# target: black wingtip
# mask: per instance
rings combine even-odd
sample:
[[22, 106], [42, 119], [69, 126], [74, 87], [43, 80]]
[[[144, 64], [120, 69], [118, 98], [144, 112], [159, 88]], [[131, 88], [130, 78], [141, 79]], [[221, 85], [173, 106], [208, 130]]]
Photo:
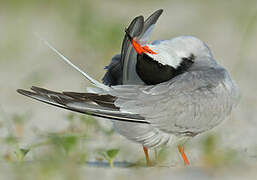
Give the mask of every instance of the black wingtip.
[[33, 92], [22, 89], [18, 89], [16, 90], [19, 94], [30, 97], [36, 94]]
[[159, 15], [158, 16], [159, 18], [162, 14], [164, 10], [162, 9], [157, 10], [155, 13]]
[[157, 10], [152, 14], [158, 14], [160, 16], [163, 12], [164, 10], [163, 9], [159, 9]]
[[162, 9], [160, 9], [155, 12], [158, 12], [163, 13], [164, 10]]
[[18, 92], [20, 94], [24, 95], [28, 92], [25, 90], [21, 89], [17, 89], [16, 92]]

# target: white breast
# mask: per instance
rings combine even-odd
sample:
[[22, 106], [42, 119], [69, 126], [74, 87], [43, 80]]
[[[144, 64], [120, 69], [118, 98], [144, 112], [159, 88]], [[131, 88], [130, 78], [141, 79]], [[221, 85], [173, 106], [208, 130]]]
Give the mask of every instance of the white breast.
[[186, 138], [184, 137], [178, 137], [174, 135], [165, 133], [165, 132], [159, 130], [148, 124], [138, 124], [134, 123], [122, 122], [114, 121], [114, 129], [120, 134], [130, 140], [138, 143], [148, 148], [154, 148], [158, 147], [162, 145], [171, 145], [180, 141], [180, 140]]

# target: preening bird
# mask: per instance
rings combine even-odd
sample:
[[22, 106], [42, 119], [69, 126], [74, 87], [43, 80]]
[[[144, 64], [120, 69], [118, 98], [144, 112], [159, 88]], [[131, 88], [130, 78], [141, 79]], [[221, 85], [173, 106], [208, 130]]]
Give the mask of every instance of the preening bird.
[[52, 105], [73, 111], [112, 120], [116, 131], [127, 138], [142, 145], [146, 156], [147, 165], [151, 165], [148, 155], [148, 149], [171, 143], [176, 143], [186, 165], [189, 163], [181, 144], [177, 143], [181, 140], [190, 138], [211, 129], [221, 123], [230, 113], [237, 101], [238, 93], [237, 87], [227, 71], [227, 70], [216, 62], [208, 46], [202, 41], [195, 37], [189, 36], [181, 36], [166, 40], [158, 40], [151, 43], [147, 40], [163, 10], [159, 9], [144, 21], [143, 15], [136, 17], [125, 30], [125, 36], [122, 45], [121, 53], [113, 57], [110, 63], [106, 68], [107, 71], [103, 78], [101, 83], [95, 80], [70, 62], [70, 61], [47, 42], [43, 41], [64, 60], [84, 75], [95, 87], [87, 90], [89, 91], [84, 93], [72, 92], [57, 92], [33, 86], [30, 91], [20, 89], [16, 90], [21, 94], [43, 102]]

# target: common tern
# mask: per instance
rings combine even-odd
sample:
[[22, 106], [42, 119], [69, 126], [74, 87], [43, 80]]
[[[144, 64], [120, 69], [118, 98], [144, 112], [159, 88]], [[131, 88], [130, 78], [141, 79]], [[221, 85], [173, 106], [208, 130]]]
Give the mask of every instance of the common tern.
[[64, 60], [84, 75], [95, 87], [88, 89], [87, 93], [69, 92], [57, 92], [33, 86], [30, 91], [20, 89], [16, 90], [21, 94], [43, 102], [52, 105], [73, 111], [112, 120], [116, 131], [127, 138], [135, 142], [142, 144], [144, 149], [147, 165], [151, 165], [148, 155], [148, 148], [155, 148], [165, 144], [176, 143], [186, 165], [190, 164], [180, 143], [182, 140], [190, 138], [211, 129], [221, 123], [231, 113], [232, 109], [237, 103], [238, 89], [236, 85], [225, 68], [217, 63], [208, 47], [204, 42], [193, 36], [181, 36], [166, 40], [158, 40], [150, 43], [148, 39], [155, 25], [163, 10], [161, 9], [156, 11], [145, 21], [142, 15], [134, 18], [129, 27], [125, 29], [125, 36], [122, 45], [121, 53], [113, 57], [109, 65], [105, 68], [107, 71], [103, 78], [101, 83], [97, 81], [81, 70], [46, 41], [43, 41]]

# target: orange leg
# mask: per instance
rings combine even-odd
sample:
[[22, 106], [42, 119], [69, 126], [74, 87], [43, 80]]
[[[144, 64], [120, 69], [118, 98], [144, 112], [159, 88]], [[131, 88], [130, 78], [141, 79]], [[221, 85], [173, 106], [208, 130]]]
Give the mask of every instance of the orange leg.
[[185, 165], [189, 165], [189, 162], [187, 157], [184, 151], [182, 146], [180, 145], [179, 144], [178, 149], [184, 161]]
[[148, 149], [147, 148], [143, 146], [143, 148], [146, 160], [146, 164], [147, 166], [151, 166], [150, 159], [149, 158]]

